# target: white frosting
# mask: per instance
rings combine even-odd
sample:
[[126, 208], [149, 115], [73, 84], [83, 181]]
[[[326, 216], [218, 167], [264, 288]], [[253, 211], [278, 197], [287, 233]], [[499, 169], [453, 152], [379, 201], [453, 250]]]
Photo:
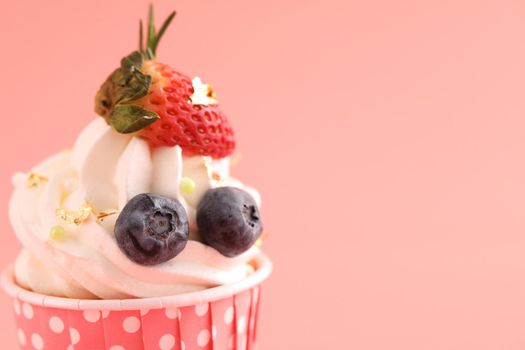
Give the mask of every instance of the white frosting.
[[[80, 135], [73, 150], [61, 153], [45, 160], [32, 171], [49, 179], [37, 188], [28, 188], [21, 174], [16, 174], [13, 179], [15, 189], [10, 205], [10, 216], [16, 235], [25, 247], [16, 262], [16, 274], [18, 282], [25, 287], [44, 294], [77, 298], [119, 298], [163, 296], [204, 289], [209, 287], [237, 282], [245, 278], [252, 270], [249, 263], [259, 251], [256, 246], [234, 258], [225, 257], [215, 250], [195, 240], [198, 236], [195, 225], [196, 206], [204, 193], [210, 188], [227, 185], [241, 187], [248, 191], [259, 201], [260, 197], [254, 189], [248, 188], [229, 176], [229, 162], [227, 158], [216, 160], [206, 157], [183, 157], [180, 147], [150, 149], [146, 142], [138, 138], [117, 133], [107, 125], [102, 118], [96, 118]], [[121, 210], [130, 199], [140, 193], [154, 193], [179, 199], [186, 209], [190, 220], [190, 240], [183, 251], [174, 259], [155, 266], [143, 266], [133, 263], [120, 251], [113, 234], [114, 225], [117, 215], [107, 217], [103, 222], [99, 222], [92, 216], [80, 225], [68, 224], [56, 216], [55, 211], [61, 207], [75, 211], [88, 201], [97, 211]], [[189, 177], [196, 183], [196, 190], [187, 196], [179, 191], [181, 177]], [[50, 228], [56, 225], [62, 225], [66, 231], [65, 239], [55, 240], [49, 238]], [[220, 174], [220, 180], [213, 179], [212, 173]]]

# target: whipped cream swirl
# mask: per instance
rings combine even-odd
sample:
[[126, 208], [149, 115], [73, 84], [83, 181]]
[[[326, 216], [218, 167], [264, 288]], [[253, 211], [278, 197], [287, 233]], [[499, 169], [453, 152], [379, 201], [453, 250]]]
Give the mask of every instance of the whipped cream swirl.
[[[47, 181], [34, 189], [26, 185], [26, 175], [16, 174], [13, 179], [15, 190], [10, 203], [10, 218], [16, 234], [24, 247], [16, 262], [15, 271], [18, 282], [24, 287], [43, 294], [73, 298], [89, 298], [116, 299], [173, 295], [240, 281], [253, 271], [250, 263], [259, 252], [257, 246], [234, 258], [226, 258], [214, 249], [200, 243], [195, 221], [196, 209], [200, 199], [209, 188], [224, 186], [235, 186], [248, 191], [260, 205], [260, 196], [254, 189], [246, 187], [229, 175], [229, 158], [216, 160], [203, 156], [184, 157], [179, 146], [152, 149], [140, 138], [116, 133], [102, 118], [97, 118], [83, 130], [72, 150], [63, 152], [46, 160], [32, 170], [36, 173], [46, 177]], [[100, 222], [92, 215], [80, 225], [66, 223], [55, 214], [58, 207], [76, 211], [88, 202], [98, 212], [119, 212], [131, 198], [140, 193], [154, 193], [178, 199], [186, 209], [190, 220], [190, 238], [184, 250], [172, 260], [155, 266], [143, 266], [133, 263], [122, 253], [117, 245], [113, 232], [117, 215], [110, 215]], [[195, 191], [190, 194], [181, 193], [179, 183], [185, 176], [196, 183]], [[63, 239], [50, 239], [50, 229], [57, 225], [64, 226], [66, 234]]]

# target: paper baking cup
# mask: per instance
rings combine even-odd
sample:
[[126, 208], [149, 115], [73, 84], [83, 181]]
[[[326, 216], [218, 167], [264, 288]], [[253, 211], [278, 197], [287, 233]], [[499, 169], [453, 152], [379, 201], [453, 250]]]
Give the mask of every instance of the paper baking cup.
[[12, 298], [17, 325], [17, 334], [21, 349], [74, 350], [229, 350], [254, 350], [257, 332], [257, 322], [261, 297], [261, 282], [271, 274], [272, 265], [268, 258], [261, 254], [255, 261], [256, 271], [240, 283], [212, 288], [202, 291], [166, 297], [122, 300], [83, 300], [53, 297], [31, 292], [20, 287], [15, 283], [13, 267], [8, 269], [2, 274], [1, 285]]

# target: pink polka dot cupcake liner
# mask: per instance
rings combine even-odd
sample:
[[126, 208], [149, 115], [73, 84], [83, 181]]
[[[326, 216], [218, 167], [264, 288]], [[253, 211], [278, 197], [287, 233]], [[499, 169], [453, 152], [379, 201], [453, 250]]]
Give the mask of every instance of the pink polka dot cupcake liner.
[[255, 350], [261, 295], [261, 284], [271, 273], [272, 265], [267, 257], [262, 254], [256, 260], [256, 271], [246, 279], [236, 284], [222, 286], [196, 292], [166, 297], [122, 300], [83, 300], [53, 297], [31, 292], [20, 287], [15, 283], [13, 269], [9, 268], [3, 273], [1, 283], [6, 292], [13, 298], [13, 305], [17, 326], [17, 335], [21, 349], [53, 350]]

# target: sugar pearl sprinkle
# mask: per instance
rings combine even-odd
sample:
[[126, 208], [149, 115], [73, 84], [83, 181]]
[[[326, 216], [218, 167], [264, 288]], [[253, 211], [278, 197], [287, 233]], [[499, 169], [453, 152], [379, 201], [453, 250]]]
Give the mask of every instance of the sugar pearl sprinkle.
[[183, 177], [180, 181], [180, 189], [183, 194], [189, 195], [193, 193], [195, 191], [196, 185], [193, 179], [187, 177]]
[[51, 228], [49, 237], [53, 240], [58, 241], [60, 241], [64, 239], [66, 235], [66, 232], [63, 226], [57, 225]]
[[71, 193], [75, 191], [78, 187], [78, 180], [77, 180], [74, 178], [70, 178], [65, 180], [63, 186], [64, 190], [68, 193]]

